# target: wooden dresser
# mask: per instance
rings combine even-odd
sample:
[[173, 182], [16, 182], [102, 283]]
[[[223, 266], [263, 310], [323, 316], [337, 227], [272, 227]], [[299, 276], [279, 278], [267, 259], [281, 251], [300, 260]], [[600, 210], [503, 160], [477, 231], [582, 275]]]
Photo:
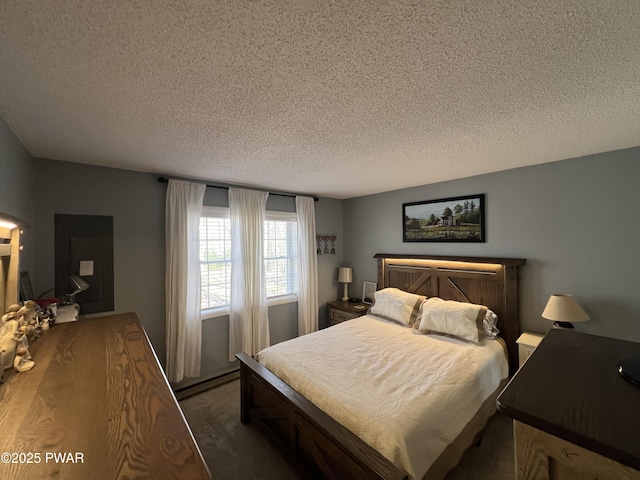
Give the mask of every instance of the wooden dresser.
[[25, 373], [5, 372], [5, 381], [0, 387], [0, 478], [119, 479], [123, 478], [210, 479], [210, 474], [137, 316], [133, 312], [56, 325], [31, 344], [30, 349], [36, 367]]
[[618, 362], [628, 355], [640, 353], [640, 344], [632, 342], [559, 329], [551, 329], [498, 398], [498, 410], [513, 418], [516, 460], [516, 479], [521, 480], [533, 480], [640, 479], [640, 388], [626, 381], [618, 372]]

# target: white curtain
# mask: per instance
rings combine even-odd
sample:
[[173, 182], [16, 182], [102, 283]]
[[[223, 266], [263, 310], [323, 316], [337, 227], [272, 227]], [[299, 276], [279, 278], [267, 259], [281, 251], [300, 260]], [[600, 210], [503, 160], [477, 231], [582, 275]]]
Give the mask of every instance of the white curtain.
[[317, 263], [315, 217], [315, 203], [313, 198], [296, 196], [298, 256], [298, 334], [302, 335], [313, 332], [318, 330], [318, 296]]
[[165, 282], [166, 304], [166, 371], [169, 381], [178, 382], [185, 377], [196, 377], [200, 375], [201, 339], [201, 304], [199, 250], [199, 225], [206, 185], [175, 180], [169, 180], [166, 198], [166, 220], [165, 224], [166, 246], [166, 278]]
[[264, 226], [268, 193], [258, 191], [230, 188], [229, 195], [231, 234], [232, 241], [231, 250], [232, 263], [231, 280], [231, 295], [229, 337], [229, 360], [233, 362], [235, 353], [244, 352], [253, 355], [270, 345], [264, 260]]

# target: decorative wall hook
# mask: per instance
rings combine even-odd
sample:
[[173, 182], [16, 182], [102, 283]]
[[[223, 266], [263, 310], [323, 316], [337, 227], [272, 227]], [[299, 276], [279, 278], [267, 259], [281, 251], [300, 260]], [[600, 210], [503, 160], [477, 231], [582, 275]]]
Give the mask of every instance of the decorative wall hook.
[[[316, 237], [317, 247], [317, 254], [320, 255], [323, 253], [326, 254], [336, 254], [335, 247], [336, 235], [329, 235], [327, 236], [323, 235], [319, 235]], [[329, 240], [332, 245], [331, 250], [329, 250], [328, 245]], [[323, 247], [321, 244], [322, 241]]]

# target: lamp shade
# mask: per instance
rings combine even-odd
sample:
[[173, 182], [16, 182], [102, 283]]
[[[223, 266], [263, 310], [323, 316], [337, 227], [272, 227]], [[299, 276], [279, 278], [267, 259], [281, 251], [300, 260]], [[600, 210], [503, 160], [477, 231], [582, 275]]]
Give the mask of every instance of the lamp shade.
[[562, 322], [582, 322], [590, 320], [590, 317], [578, 303], [572, 295], [568, 294], [552, 294], [542, 314], [542, 317], [548, 320]]
[[74, 295], [78, 293], [80, 293], [88, 289], [90, 286], [85, 280], [78, 276], [71, 275], [73, 276], [70, 277], [72, 286], [74, 291], [71, 293]]
[[339, 271], [338, 281], [344, 283], [351, 283], [353, 280], [353, 275], [352, 268], [350, 267], [341, 267], [340, 266]]

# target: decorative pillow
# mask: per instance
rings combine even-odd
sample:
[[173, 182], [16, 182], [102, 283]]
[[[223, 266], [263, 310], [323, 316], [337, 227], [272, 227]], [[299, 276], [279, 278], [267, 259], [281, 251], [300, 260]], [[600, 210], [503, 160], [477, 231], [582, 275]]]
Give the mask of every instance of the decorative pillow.
[[497, 327], [498, 319], [497, 315], [491, 310], [487, 309], [485, 316], [483, 320], [483, 327], [485, 334], [485, 338], [494, 340], [497, 338], [500, 331]]
[[418, 330], [422, 333], [433, 333], [450, 336], [455, 338], [478, 343], [483, 343], [485, 336], [485, 332], [483, 326], [483, 321], [487, 312], [487, 307], [485, 306], [461, 302], [444, 300], [437, 297], [431, 297], [423, 304], [420, 324]]
[[374, 315], [400, 323], [404, 325], [412, 326], [418, 320], [421, 305], [425, 302], [426, 297], [419, 295], [409, 293], [396, 288], [385, 288], [374, 293], [374, 304], [370, 307], [369, 312]]

